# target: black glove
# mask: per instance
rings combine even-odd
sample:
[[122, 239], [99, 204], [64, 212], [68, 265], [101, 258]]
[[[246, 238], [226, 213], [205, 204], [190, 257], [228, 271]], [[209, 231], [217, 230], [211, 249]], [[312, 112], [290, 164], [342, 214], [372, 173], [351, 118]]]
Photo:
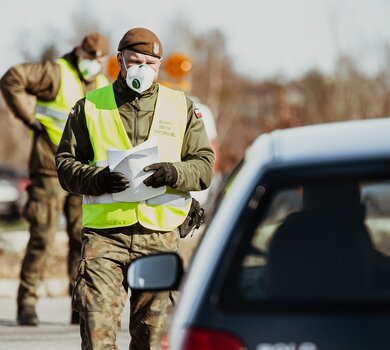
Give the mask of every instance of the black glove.
[[30, 129], [31, 129], [36, 132], [39, 133], [43, 132], [45, 130], [43, 126], [39, 121], [40, 120], [34, 119], [34, 121], [30, 124], [29, 125]]
[[110, 172], [108, 165], [106, 168], [105, 168], [97, 174], [98, 178], [98, 182], [101, 188], [107, 193], [114, 193], [121, 192], [130, 187], [130, 182], [127, 177], [123, 174], [119, 172]]
[[144, 168], [145, 172], [151, 171], [155, 171], [153, 174], [144, 180], [144, 184], [147, 186], [151, 186], [154, 188], [160, 187], [165, 185], [170, 186], [174, 186], [177, 181], [178, 177], [178, 173], [176, 169], [172, 163], [166, 163], [155, 163], [148, 166]]

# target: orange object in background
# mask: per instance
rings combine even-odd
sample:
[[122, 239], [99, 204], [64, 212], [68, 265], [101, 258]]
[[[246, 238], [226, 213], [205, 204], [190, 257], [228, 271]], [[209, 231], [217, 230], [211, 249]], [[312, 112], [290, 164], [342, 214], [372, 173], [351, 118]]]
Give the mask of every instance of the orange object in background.
[[191, 78], [192, 63], [190, 59], [187, 55], [177, 52], [168, 55], [164, 60], [161, 69], [160, 81], [159, 81], [162, 85], [189, 93], [192, 89]]
[[120, 68], [118, 64], [116, 55], [112, 55], [110, 56], [109, 56], [106, 62], [105, 69], [105, 73], [107, 77], [110, 81], [114, 81], [117, 77], [120, 70]]
[[175, 78], [182, 78], [188, 74], [191, 70], [192, 67], [192, 63], [188, 56], [184, 54], [180, 53], [174, 53], [167, 57], [167, 58], [163, 66], [164, 71], [169, 75]]

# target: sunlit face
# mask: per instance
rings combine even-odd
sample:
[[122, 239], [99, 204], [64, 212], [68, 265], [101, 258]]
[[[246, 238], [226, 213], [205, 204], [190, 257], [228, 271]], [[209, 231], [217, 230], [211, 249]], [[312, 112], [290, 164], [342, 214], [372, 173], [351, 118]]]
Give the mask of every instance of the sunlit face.
[[126, 49], [121, 52], [118, 52], [117, 57], [118, 63], [120, 67], [122, 76], [126, 78], [126, 72], [125, 65], [127, 69], [128, 68], [135, 65], [146, 64], [156, 72], [155, 77], [155, 81], [157, 78], [162, 59], [152, 56], [136, 52], [129, 49]]

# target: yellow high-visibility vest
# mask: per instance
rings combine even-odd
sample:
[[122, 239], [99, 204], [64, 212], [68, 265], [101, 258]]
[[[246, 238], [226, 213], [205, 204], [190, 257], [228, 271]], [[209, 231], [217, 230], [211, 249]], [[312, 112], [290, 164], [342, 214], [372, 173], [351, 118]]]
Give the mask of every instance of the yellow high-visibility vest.
[[[99, 196], [84, 196], [83, 205], [83, 226], [93, 228], [112, 228], [132, 225], [138, 222], [144, 227], [158, 231], [171, 231], [181, 225], [187, 216], [191, 206], [191, 198], [189, 194], [177, 191], [168, 187], [167, 193], [142, 202], [115, 202], [110, 194]], [[132, 146], [121, 120], [116, 103], [112, 84], [86, 94], [85, 115], [94, 155], [91, 165], [102, 166], [107, 166], [107, 149], [130, 150]], [[158, 146], [160, 162], [176, 162], [181, 161], [181, 152], [187, 121], [187, 105], [184, 93], [159, 85], [157, 101], [149, 134], [147, 139], [156, 138]]]
[[[55, 61], [59, 64], [61, 73], [60, 86], [59, 90], [55, 99], [51, 101], [47, 101], [37, 100], [35, 110], [35, 116], [45, 128], [53, 144], [57, 146], [59, 144], [68, 115], [71, 109], [78, 100], [84, 97], [84, 93], [80, 79], [76, 70], [69, 62], [62, 58]], [[109, 83], [103, 74], [99, 74], [96, 78], [96, 87], [99, 88], [105, 86]]]

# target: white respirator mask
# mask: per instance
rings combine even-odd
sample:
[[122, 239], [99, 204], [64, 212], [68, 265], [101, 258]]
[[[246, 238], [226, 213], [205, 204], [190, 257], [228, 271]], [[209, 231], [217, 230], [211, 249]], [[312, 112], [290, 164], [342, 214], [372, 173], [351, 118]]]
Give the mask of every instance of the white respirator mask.
[[127, 69], [124, 59], [123, 60], [125, 65], [126, 73], [127, 71], [126, 78], [126, 82], [129, 88], [139, 93], [141, 93], [149, 89], [152, 85], [155, 78], [156, 72], [150, 67], [146, 64], [141, 64], [132, 66]]
[[78, 63], [78, 68], [82, 76], [87, 80], [88, 80], [94, 77], [101, 71], [102, 67], [102, 66], [99, 62], [95, 60], [85, 59], [81, 59]]

